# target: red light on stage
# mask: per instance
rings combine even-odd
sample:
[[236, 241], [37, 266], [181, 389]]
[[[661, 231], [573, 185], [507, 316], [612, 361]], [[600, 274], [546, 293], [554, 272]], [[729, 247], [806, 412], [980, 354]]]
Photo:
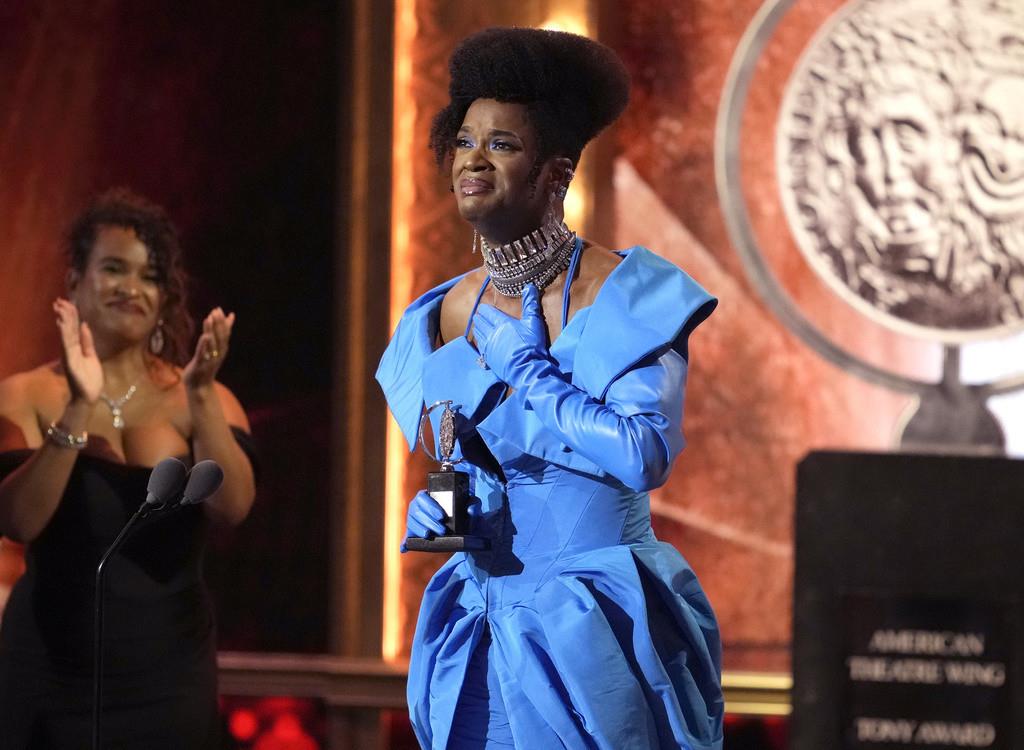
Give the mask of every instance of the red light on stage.
[[326, 748], [325, 725], [325, 707], [321, 700], [304, 697], [286, 696], [230, 696], [221, 697], [221, 711], [227, 732], [239, 750], [322, 750]]
[[254, 746], [253, 750], [318, 750], [318, 745], [315, 740], [306, 733], [302, 726], [301, 722], [294, 714], [286, 713], [276, 717], [270, 730], [261, 736]]
[[236, 739], [243, 742], [249, 742], [254, 738], [259, 730], [259, 722], [257, 717], [253, 711], [248, 709], [237, 709], [230, 714], [228, 721], [229, 730]]
[[308, 737], [303, 730], [301, 724], [293, 714], [287, 714], [277, 718], [271, 731], [271, 735], [279, 739], [292, 741]]

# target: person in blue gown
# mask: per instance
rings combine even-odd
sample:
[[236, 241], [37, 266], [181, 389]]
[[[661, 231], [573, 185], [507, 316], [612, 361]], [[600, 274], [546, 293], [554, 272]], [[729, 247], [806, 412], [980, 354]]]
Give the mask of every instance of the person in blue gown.
[[[449, 400], [455, 413], [455, 468], [470, 475], [473, 533], [489, 540], [488, 550], [454, 553], [432, 579], [424, 594], [413, 642], [408, 681], [409, 714], [423, 748], [714, 749], [722, 745], [723, 702], [720, 681], [720, 642], [715, 615], [692, 569], [674, 548], [657, 540], [651, 528], [648, 491], [665, 483], [684, 444], [682, 420], [690, 334], [713, 310], [717, 301], [684, 272], [641, 246], [615, 252], [577, 236], [563, 222], [563, 202], [584, 145], [618, 116], [628, 101], [629, 77], [612, 50], [578, 35], [537, 29], [494, 28], [465, 39], [450, 58], [450, 103], [435, 117], [430, 140], [439, 164], [449, 168], [458, 211], [476, 230], [484, 265], [425, 293], [405, 311], [376, 372], [391, 410], [413, 448], [424, 407]], [[407, 538], [443, 535], [445, 511], [424, 491], [408, 507]], [[428, 411], [436, 436], [440, 408]]]

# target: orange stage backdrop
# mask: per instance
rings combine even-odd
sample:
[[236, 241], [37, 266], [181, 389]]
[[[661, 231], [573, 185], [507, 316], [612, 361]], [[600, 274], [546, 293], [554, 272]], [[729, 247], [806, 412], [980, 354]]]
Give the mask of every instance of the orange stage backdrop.
[[[90, 171], [96, 160], [96, 146], [93, 136], [96, 116], [97, 70], [110, 47], [102, 33], [89, 33], [109, 22], [109, 7], [65, 9], [58, 2], [43, 3], [27, 23], [12, 23], [18, 11], [0, 9], [0, 226], [2, 233], [0, 288], [0, 377], [35, 366], [54, 356], [58, 343], [50, 303], [62, 290], [60, 242], [69, 216], [78, 210], [88, 195]], [[20, 547], [5, 540], [0, 541], [0, 609], [11, 585], [23, 568]], [[40, 128], [40, 122], [59, 125]]]

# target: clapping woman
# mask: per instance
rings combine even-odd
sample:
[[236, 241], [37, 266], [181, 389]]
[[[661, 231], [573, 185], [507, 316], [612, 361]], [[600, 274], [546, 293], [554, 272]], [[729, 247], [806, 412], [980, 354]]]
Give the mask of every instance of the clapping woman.
[[238, 524], [247, 516], [255, 494], [246, 415], [235, 396], [215, 378], [229, 351], [234, 316], [216, 308], [205, 318], [195, 348], [188, 347], [193, 328], [185, 303], [185, 283], [177, 234], [162, 209], [125, 190], [103, 194], [74, 222], [68, 244], [67, 298], [52, 303], [62, 348], [58, 359], [0, 381], [0, 534], [26, 544], [26, 571], [11, 593], [0, 630], [0, 735], [7, 750], [86, 748], [91, 744], [94, 577], [99, 559], [145, 496], [150, 467], [170, 455], [189, 462], [212, 458], [224, 468], [225, 482], [209, 500], [140, 529], [109, 564], [105, 623], [104, 739], [114, 748], [213, 748], [218, 746], [215, 632], [210, 600], [201, 576], [202, 551], [209, 523]]

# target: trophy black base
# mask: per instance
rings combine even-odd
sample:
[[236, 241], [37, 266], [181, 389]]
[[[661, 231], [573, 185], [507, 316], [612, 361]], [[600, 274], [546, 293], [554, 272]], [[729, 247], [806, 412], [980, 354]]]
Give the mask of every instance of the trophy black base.
[[490, 545], [488, 539], [484, 537], [465, 535], [446, 535], [429, 539], [413, 537], [407, 538], [405, 543], [407, 550], [425, 552], [442, 552], [479, 551], [488, 549]]

